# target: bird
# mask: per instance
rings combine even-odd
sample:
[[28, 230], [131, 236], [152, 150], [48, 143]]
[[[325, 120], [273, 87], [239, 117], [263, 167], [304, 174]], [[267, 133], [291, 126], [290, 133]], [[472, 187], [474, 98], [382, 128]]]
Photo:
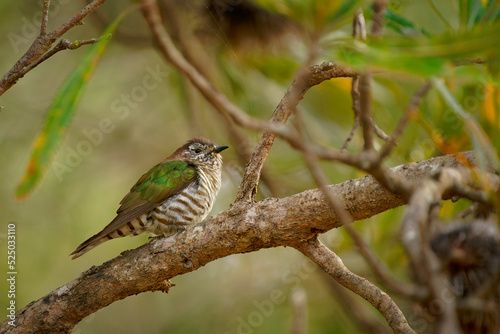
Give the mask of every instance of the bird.
[[133, 236], [148, 232], [156, 236], [170, 236], [178, 232], [185, 230], [186, 226], [196, 224], [204, 220], [211, 210], [217, 194], [221, 186], [222, 160], [221, 152], [229, 146], [217, 146], [214, 141], [199, 136], [190, 140], [161, 162], [153, 167], [138, 180], [127, 195], [121, 200], [117, 215], [104, 229], [82, 243], [70, 255], [74, 260], [101, 244], [109, 240], [126, 236]]

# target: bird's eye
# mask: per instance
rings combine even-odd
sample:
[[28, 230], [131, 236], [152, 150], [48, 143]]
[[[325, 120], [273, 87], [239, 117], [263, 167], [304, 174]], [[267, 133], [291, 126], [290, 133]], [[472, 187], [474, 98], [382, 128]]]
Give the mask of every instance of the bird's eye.
[[195, 151], [195, 153], [199, 154], [202, 150], [199, 148], [197, 148], [193, 151]]

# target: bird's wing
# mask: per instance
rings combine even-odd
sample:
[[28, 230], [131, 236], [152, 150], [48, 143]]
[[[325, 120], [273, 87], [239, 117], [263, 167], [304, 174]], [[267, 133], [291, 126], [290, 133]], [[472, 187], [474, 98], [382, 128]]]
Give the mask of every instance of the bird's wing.
[[143, 175], [131, 189], [129, 193], [120, 202], [121, 206], [117, 212], [119, 214], [139, 205], [140, 201], [162, 203], [171, 196], [177, 194], [184, 189], [195, 180], [196, 174], [196, 167], [188, 162], [177, 160], [166, 161], [155, 166], [149, 171]]
[[150, 211], [165, 201], [172, 196], [178, 194], [196, 180], [196, 167], [188, 162], [177, 160], [171, 160], [158, 164], [152, 168], [140, 178], [125, 197], [120, 202], [121, 206], [117, 211], [117, 216], [105, 229], [109, 227], [112, 230]]
[[83, 249], [98, 242], [102, 238], [134, 219], [152, 210], [170, 197], [179, 193], [191, 184], [196, 181], [196, 167], [184, 161], [175, 160], [171, 160], [159, 164], [155, 166], [141, 177], [126, 196], [120, 202], [121, 205], [117, 212], [117, 216], [101, 231], [81, 244], [72, 254], [78, 253]]

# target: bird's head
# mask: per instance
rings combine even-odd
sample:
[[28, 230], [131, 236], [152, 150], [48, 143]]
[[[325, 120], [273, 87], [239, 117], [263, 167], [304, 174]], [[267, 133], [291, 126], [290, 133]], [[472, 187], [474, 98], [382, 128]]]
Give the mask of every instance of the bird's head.
[[217, 146], [216, 143], [209, 139], [198, 137], [190, 140], [170, 156], [167, 160], [185, 160], [202, 168], [205, 167], [216, 167], [220, 168], [222, 164], [222, 159], [220, 152], [228, 148], [228, 146]]

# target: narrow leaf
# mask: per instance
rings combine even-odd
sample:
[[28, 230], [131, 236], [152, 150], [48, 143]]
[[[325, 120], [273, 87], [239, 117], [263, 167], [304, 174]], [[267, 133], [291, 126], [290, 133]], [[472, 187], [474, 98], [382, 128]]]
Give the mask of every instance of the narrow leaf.
[[417, 36], [422, 34], [428, 37], [432, 36], [425, 30], [421, 28], [417, 28], [415, 24], [407, 19], [401, 16], [390, 10], [387, 10], [385, 15], [386, 19], [386, 23], [388, 27], [403, 35]]
[[92, 76], [109, 42], [111, 33], [113, 32], [124, 17], [130, 10], [124, 12], [107, 27], [98, 42], [90, 47], [85, 55], [78, 65], [58, 91], [48, 112], [47, 113], [44, 125], [33, 145], [33, 151], [25, 174], [16, 190], [16, 198], [19, 200], [24, 200], [40, 182], [42, 178], [49, 168], [53, 157], [58, 148], [60, 143], [65, 136], [68, 128], [71, 123], [78, 104], [78, 100], [81, 92]]
[[477, 27], [471, 31], [458, 34], [446, 34], [430, 37], [422, 36], [417, 38], [395, 37], [372, 41], [368, 44], [357, 41], [351, 41], [342, 45], [334, 54], [335, 59], [339, 59], [356, 67], [374, 66], [393, 70], [419, 74], [425, 76], [441, 75], [445, 68], [446, 62], [459, 60], [473, 56], [487, 56], [500, 50], [500, 23], [482, 28]]
[[483, 171], [488, 169], [486, 167], [488, 162], [492, 164], [495, 170], [500, 170], [500, 162], [493, 146], [487, 135], [476, 120], [462, 108], [448, 88], [445, 84], [443, 79], [434, 77], [431, 80], [434, 86], [439, 92], [452, 111], [463, 121], [472, 142], [474, 149], [478, 154], [479, 165]]

